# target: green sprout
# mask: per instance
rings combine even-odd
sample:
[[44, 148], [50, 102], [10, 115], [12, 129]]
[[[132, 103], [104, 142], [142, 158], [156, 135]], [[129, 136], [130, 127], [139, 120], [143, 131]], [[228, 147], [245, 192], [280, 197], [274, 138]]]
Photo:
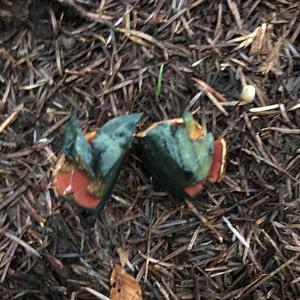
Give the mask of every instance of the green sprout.
[[163, 76], [164, 65], [162, 64], [160, 67], [160, 68], [157, 81], [156, 91], [158, 95], [158, 97], [161, 93], [161, 88]]

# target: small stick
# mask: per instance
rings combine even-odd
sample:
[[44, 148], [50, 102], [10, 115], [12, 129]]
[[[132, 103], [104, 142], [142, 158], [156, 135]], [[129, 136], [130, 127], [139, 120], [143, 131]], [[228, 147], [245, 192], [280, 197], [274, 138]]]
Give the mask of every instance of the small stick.
[[212, 226], [209, 222], [196, 208], [192, 203], [191, 201], [187, 200], [185, 200], [185, 202], [189, 208], [198, 218], [202, 223], [210, 229], [221, 243], [223, 242], [223, 238], [214, 226]]
[[232, 232], [247, 249], [251, 246], [249, 244], [245, 239], [237, 230], [238, 229], [235, 229], [227, 218], [223, 216], [223, 219], [226, 224], [228, 227]]
[[248, 286], [247, 286], [234, 298], [236, 299], [240, 298], [243, 296], [247, 295], [255, 290], [260, 286], [269, 280], [282, 270], [293, 262], [299, 255], [299, 254], [291, 258], [276, 269], [270, 273], [265, 276], [254, 284], [252, 283]]
[[219, 110], [226, 116], [228, 116], [228, 113], [215, 96], [211, 93], [207, 91], [206, 93], [208, 97]]
[[84, 287], [85, 290], [96, 297], [97, 299], [104, 300], [110, 300], [110, 298], [109, 298], [104, 295], [93, 289], [88, 287]]
[[41, 256], [35, 249], [30, 246], [25, 242], [19, 238], [8, 232], [5, 232], [4, 235], [8, 238], [14, 241], [23, 247], [29, 252], [34, 255], [38, 257], [42, 257]]
[[275, 104], [273, 105], [264, 106], [260, 107], [256, 107], [249, 109], [249, 112], [255, 113], [258, 112], [263, 112], [272, 110], [277, 109], [279, 108], [279, 104]]
[[292, 129], [288, 128], [272, 127], [266, 127], [268, 128], [263, 128], [262, 131], [275, 131], [287, 134], [300, 134], [300, 129]]
[[12, 124], [12, 122], [20, 111], [22, 111], [23, 107], [23, 104], [22, 104], [18, 106], [17, 106], [13, 112], [12, 112], [10, 116], [8, 116], [6, 120], [0, 125], [0, 134], [11, 122]]
[[206, 83], [200, 79], [194, 78], [193, 79], [202, 89], [205, 93], [209, 92], [210, 93], [220, 102], [227, 102], [227, 100], [222, 94], [218, 92]]

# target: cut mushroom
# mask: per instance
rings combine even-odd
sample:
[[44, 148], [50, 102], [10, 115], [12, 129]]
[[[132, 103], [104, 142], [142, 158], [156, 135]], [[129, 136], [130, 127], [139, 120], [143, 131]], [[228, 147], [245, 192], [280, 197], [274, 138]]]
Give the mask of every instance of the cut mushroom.
[[80, 207], [91, 209], [95, 209], [99, 212], [104, 206], [109, 198], [111, 192], [120, 173], [123, 161], [131, 146], [134, 136], [136, 126], [142, 114], [132, 114], [112, 119], [97, 131], [89, 132], [84, 136], [77, 121], [73, 120], [68, 124], [65, 131], [64, 146], [64, 153], [57, 163], [53, 173], [54, 179], [54, 188], [60, 196], [67, 197], [71, 197]]
[[182, 119], [175, 119], [152, 124], [149, 128], [137, 134], [143, 147], [145, 166], [159, 182], [167, 188], [174, 194], [182, 198], [186, 197], [195, 198], [203, 188], [206, 181], [215, 182], [220, 181], [224, 174], [226, 155], [226, 141], [222, 138], [214, 139], [211, 133], [206, 134], [202, 127], [193, 119], [192, 114], [185, 112]]

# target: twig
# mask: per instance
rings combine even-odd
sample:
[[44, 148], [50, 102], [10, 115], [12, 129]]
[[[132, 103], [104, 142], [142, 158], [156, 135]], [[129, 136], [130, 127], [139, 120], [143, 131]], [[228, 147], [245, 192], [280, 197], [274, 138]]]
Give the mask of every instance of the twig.
[[246, 248], [249, 248], [250, 246], [249, 244], [241, 234], [233, 227], [231, 223], [227, 218], [223, 216], [223, 219], [225, 223], [232, 232]]
[[187, 200], [185, 200], [185, 202], [189, 208], [198, 218], [202, 223], [210, 229], [221, 243], [223, 242], [223, 238], [214, 226], [211, 225], [208, 221], [196, 208], [192, 203], [191, 201]]
[[269, 280], [274, 276], [281, 271], [286, 267], [292, 263], [299, 255], [299, 254], [291, 258], [276, 269], [270, 273], [265, 276], [257, 282], [254, 284], [252, 283], [244, 288], [235, 298], [236, 299], [238, 299], [242, 297], [247, 295], [255, 290], [260, 286]]
[[7, 117], [5, 121], [0, 124], [0, 133], [9, 125], [11, 124], [20, 111], [22, 111], [23, 107], [23, 104], [20, 104], [20, 105], [16, 107], [14, 111], [12, 112], [10, 116]]
[[96, 297], [101, 300], [110, 300], [110, 298], [109, 298], [104, 295], [93, 289], [88, 287], [84, 287], [85, 290]]
[[30, 246], [25, 242], [19, 238], [15, 236], [14, 235], [7, 232], [5, 232], [4, 235], [12, 240], [16, 242], [20, 245], [24, 247], [27, 251], [34, 255], [38, 257], [41, 257], [39, 253], [33, 248]]
[[220, 102], [227, 102], [227, 99], [220, 93], [214, 89], [206, 83], [200, 79], [194, 78], [193, 79], [202, 89], [205, 93], [209, 92], [210, 93]]
[[292, 179], [299, 184], [300, 182], [300, 181], [289, 173], [284, 169], [282, 167], [278, 166], [270, 161], [258, 155], [252, 151], [251, 151], [247, 149], [242, 148], [241, 150], [246, 153], [253, 156], [253, 157], [259, 161], [262, 161], [281, 172], [282, 172], [288, 176]]
[[99, 14], [93, 13], [87, 11], [83, 8], [77, 4], [72, 0], [56, 0], [56, 1], [69, 6], [73, 8], [75, 10], [82, 16], [86, 18], [102, 24], [106, 25], [110, 28], [113, 29], [113, 24], [110, 22], [109, 21], [110, 18], [102, 15], [100, 16]]
[[288, 134], [300, 134], [300, 129], [291, 129], [287, 128], [273, 127], [266, 127], [268, 128], [263, 128], [262, 131], [275, 131]]

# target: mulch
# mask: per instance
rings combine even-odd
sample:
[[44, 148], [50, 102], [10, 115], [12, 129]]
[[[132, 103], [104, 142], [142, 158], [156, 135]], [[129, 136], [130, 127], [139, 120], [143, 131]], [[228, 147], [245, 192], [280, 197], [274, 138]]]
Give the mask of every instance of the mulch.
[[[0, 4], [0, 267], [0, 299], [104, 299], [109, 296], [111, 270], [118, 261], [117, 247], [130, 251], [126, 271], [136, 277], [141, 285], [144, 299], [298, 299], [300, 295], [300, 80], [300, 6], [297, 0], [262, 1], [258, 0], [241, 1], [237, 0], [218, 1], [198, 0], [149, 1], [43, 0], [3, 0]], [[53, 190], [51, 172], [61, 152], [64, 127], [71, 116], [76, 116], [85, 130], [99, 127], [111, 118], [131, 112], [143, 112], [142, 128], [155, 121], [181, 116], [186, 109], [215, 136], [224, 136], [228, 145], [226, 175], [220, 183], [206, 185], [205, 190], [193, 201], [180, 202], [152, 179], [142, 165], [139, 145], [134, 145], [108, 203], [99, 219], [90, 211], [81, 210], [73, 203], [57, 196]], [[240, 102], [239, 96], [244, 84], [254, 85], [257, 91], [254, 101], [247, 103]], [[225, 97], [226, 102], [218, 102], [194, 79], [200, 79]], [[163, 64], [162, 91], [157, 90], [158, 75]]]

